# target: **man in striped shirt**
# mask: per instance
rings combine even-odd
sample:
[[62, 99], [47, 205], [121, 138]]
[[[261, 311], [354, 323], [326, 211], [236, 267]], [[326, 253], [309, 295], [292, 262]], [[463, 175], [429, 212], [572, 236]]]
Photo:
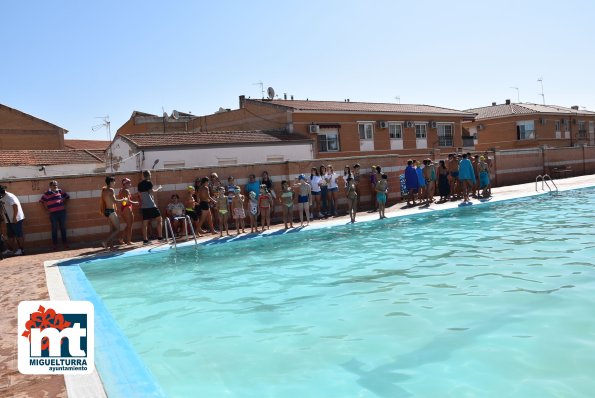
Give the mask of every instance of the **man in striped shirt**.
[[53, 250], [57, 250], [58, 238], [58, 227], [60, 229], [63, 247], [68, 249], [66, 229], [66, 217], [65, 202], [70, 198], [68, 194], [62, 190], [58, 188], [58, 182], [54, 180], [50, 182], [48, 191], [41, 197], [40, 201], [49, 212], [50, 216], [53, 246]]

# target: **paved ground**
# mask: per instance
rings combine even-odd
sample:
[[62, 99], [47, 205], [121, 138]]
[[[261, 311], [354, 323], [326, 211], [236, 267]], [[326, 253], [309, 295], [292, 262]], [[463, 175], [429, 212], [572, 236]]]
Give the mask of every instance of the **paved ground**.
[[[45, 300], [49, 299], [45, 278], [43, 263], [48, 260], [67, 258], [97, 254], [104, 251], [97, 247], [89, 247], [66, 251], [47, 253], [8, 258], [0, 262], [0, 397], [67, 397], [63, 376], [33, 376], [21, 375], [17, 369], [17, 306], [20, 301], [29, 300]], [[535, 192], [535, 183], [497, 188], [493, 189], [494, 200], [505, 199], [527, 195]], [[595, 185], [595, 175], [558, 180], [556, 182], [559, 188], [582, 187]], [[397, 203], [387, 209], [386, 214], [390, 217], [400, 215], [423, 212], [428, 210], [420, 207], [406, 208], [403, 203]], [[459, 202], [449, 202], [442, 204], [432, 204], [429, 209], [437, 209], [457, 206]], [[363, 212], [358, 214], [357, 220], [362, 221], [377, 218], [377, 214], [372, 214]], [[345, 223], [348, 217], [344, 216], [337, 219], [315, 221], [311, 224], [317, 224], [333, 222]], [[140, 247], [138, 243], [133, 248]], [[273, 229], [280, 227], [276, 225]]]

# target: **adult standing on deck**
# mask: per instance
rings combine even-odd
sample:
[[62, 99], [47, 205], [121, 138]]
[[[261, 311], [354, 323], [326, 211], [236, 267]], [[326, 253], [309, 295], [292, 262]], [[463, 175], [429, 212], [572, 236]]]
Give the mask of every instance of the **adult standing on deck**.
[[459, 164], [458, 174], [458, 178], [460, 182], [463, 193], [464, 199], [464, 203], [469, 202], [469, 194], [472, 189], [475, 182], [475, 175], [471, 161], [468, 159], [467, 154], [463, 154], [462, 159]]
[[416, 205], [415, 198], [415, 194], [416, 196], [419, 186], [419, 182], [416, 170], [413, 166], [413, 160], [409, 159], [407, 162], [407, 166], [405, 172], [406, 188], [408, 192], [407, 201], [407, 206]]
[[6, 191], [6, 186], [0, 186], [0, 211], [6, 223], [8, 242], [9, 247], [1, 254], [5, 255], [12, 254], [12, 250], [15, 246], [15, 241], [19, 248], [14, 251], [14, 255], [24, 255], [24, 248], [23, 221], [25, 218], [23, 210], [19, 200], [16, 195]]
[[162, 218], [159, 209], [158, 209], [154, 199], [154, 192], [157, 192], [163, 188], [160, 186], [154, 188], [154, 187], [151, 181], [151, 173], [149, 170], [143, 171], [143, 180], [138, 184], [137, 189], [140, 197], [141, 207], [141, 211], [143, 219], [142, 231], [143, 233], [143, 244], [149, 244], [147, 231], [149, 222], [153, 220], [157, 221], [157, 228], [158, 240], [162, 240]]
[[51, 225], [51, 233], [53, 245], [53, 250], [57, 250], [58, 240], [58, 229], [60, 229], [62, 244], [64, 249], [68, 249], [66, 222], [66, 210], [65, 206], [66, 202], [70, 197], [65, 191], [59, 189], [57, 181], [54, 180], [49, 183], [49, 190], [41, 197], [40, 201], [49, 213]]

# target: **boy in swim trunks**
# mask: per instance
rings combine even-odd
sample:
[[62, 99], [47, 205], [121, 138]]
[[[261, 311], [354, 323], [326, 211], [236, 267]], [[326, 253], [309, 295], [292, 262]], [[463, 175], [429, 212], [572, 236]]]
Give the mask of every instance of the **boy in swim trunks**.
[[244, 195], [241, 194], [241, 190], [240, 186], [235, 186], [234, 195], [232, 199], [231, 208], [233, 213], [233, 217], [235, 221], [237, 229], [237, 235], [241, 234], [240, 233], [240, 227], [243, 233], [245, 233], [245, 222]]
[[219, 214], [219, 221], [220, 237], [223, 237], [223, 231], [224, 227], [228, 237], [229, 236], [228, 221], [228, 198], [225, 194], [225, 187], [220, 186], [216, 195], [216, 204], [217, 210]]
[[111, 176], [105, 178], [106, 185], [102, 189], [100, 205], [100, 209], [102, 213], [108, 220], [110, 231], [108, 236], [104, 242], [102, 243], [105, 249], [113, 250], [114, 246], [115, 237], [120, 233], [120, 224], [119, 219], [115, 211], [116, 203], [121, 202], [125, 199], [116, 199], [115, 194], [114, 187], [116, 179]]
[[266, 184], [261, 184], [260, 189], [260, 194], [258, 198], [258, 203], [259, 209], [261, 216], [262, 228], [263, 232], [266, 224], [267, 229], [270, 229], [270, 218], [271, 208], [273, 204], [272, 195], [268, 190]]
[[285, 179], [281, 183], [282, 187], [282, 191], [279, 200], [282, 205], [283, 218], [285, 229], [288, 229], [288, 220], [291, 228], [293, 228], [293, 200], [294, 192]]
[[386, 218], [385, 213], [384, 215], [385, 210], [385, 206], [387, 197], [388, 183], [387, 178], [387, 174], [383, 173], [380, 180], [377, 183], [375, 188], [376, 190], [376, 197], [378, 204], [378, 210], [380, 219]]

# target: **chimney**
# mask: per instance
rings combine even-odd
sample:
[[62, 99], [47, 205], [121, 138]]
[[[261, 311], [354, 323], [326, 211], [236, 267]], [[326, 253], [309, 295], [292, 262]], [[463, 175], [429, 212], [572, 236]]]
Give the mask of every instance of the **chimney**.
[[510, 99], [506, 99], [505, 103], [506, 105], [510, 105], [511, 104], [511, 100]]
[[290, 98], [292, 99], [290, 100], [294, 100], [294, 96], [292, 94]]
[[577, 111], [579, 110], [579, 106], [577, 105], [573, 105], [575, 106], [571, 106], [572, 111], [573, 110], [577, 110]]
[[492, 106], [496, 106], [496, 102], [492, 102]]
[[284, 100], [287, 100], [287, 93], [284, 93]]
[[245, 95], [240, 95], [239, 98], [239, 107], [240, 109], [244, 108], [245, 100]]

